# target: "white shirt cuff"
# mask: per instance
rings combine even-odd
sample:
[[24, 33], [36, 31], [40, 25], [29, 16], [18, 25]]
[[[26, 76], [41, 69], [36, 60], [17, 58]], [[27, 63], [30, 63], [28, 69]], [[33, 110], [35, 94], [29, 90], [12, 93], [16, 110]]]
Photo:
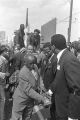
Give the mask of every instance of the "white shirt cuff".
[[54, 93], [49, 89], [48, 93], [51, 95]]

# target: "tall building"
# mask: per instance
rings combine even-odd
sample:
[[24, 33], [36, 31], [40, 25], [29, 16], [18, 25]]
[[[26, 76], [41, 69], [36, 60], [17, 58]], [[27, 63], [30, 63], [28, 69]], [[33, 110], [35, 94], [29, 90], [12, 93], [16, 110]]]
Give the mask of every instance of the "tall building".
[[50, 42], [51, 40], [51, 36], [55, 34], [56, 34], [56, 18], [53, 19], [41, 26], [41, 43]]

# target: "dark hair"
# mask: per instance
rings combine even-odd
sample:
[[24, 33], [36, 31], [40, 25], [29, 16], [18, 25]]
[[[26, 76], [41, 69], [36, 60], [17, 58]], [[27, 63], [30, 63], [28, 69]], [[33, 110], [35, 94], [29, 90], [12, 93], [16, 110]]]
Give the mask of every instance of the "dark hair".
[[35, 29], [34, 32], [36, 32], [40, 33], [40, 30], [39, 29]]
[[78, 44], [78, 41], [73, 41], [75, 42], [72, 42], [70, 47], [76, 49], [77, 50], [79, 42]]
[[66, 48], [67, 47], [66, 44], [66, 40], [64, 36], [60, 34], [56, 34], [52, 36], [51, 39], [51, 45], [54, 45], [57, 49], [62, 50]]
[[3, 44], [0, 48], [0, 55], [4, 52], [8, 50], [8, 48], [4, 45]]

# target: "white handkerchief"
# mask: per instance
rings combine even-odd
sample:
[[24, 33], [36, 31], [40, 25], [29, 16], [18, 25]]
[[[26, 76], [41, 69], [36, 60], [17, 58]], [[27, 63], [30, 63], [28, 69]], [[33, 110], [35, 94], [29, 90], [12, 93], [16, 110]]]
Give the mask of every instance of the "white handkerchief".
[[57, 65], [57, 70], [60, 70], [60, 65]]
[[79, 120], [77, 119], [73, 119], [68, 117], [68, 120]]
[[48, 91], [49, 95], [52, 95], [54, 93], [49, 89]]

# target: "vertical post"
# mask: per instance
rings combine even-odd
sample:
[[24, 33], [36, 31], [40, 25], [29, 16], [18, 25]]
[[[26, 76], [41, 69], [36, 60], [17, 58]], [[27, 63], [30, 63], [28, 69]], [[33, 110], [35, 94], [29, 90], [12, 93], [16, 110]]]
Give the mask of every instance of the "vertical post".
[[68, 35], [68, 44], [70, 41], [71, 34], [71, 30], [72, 18], [72, 14], [73, 4], [73, 0], [71, 0], [70, 7], [70, 13], [69, 22]]
[[28, 20], [28, 9], [27, 7], [26, 15], [26, 19], [25, 30], [24, 29], [25, 35], [25, 39], [24, 37], [25, 41], [24, 39], [25, 47], [27, 47], [28, 43], [27, 36], [28, 38], [27, 33], [29, 33]]
[[27, 7], [26, 18], [26, 29], [28, 26], [28, 9]]

